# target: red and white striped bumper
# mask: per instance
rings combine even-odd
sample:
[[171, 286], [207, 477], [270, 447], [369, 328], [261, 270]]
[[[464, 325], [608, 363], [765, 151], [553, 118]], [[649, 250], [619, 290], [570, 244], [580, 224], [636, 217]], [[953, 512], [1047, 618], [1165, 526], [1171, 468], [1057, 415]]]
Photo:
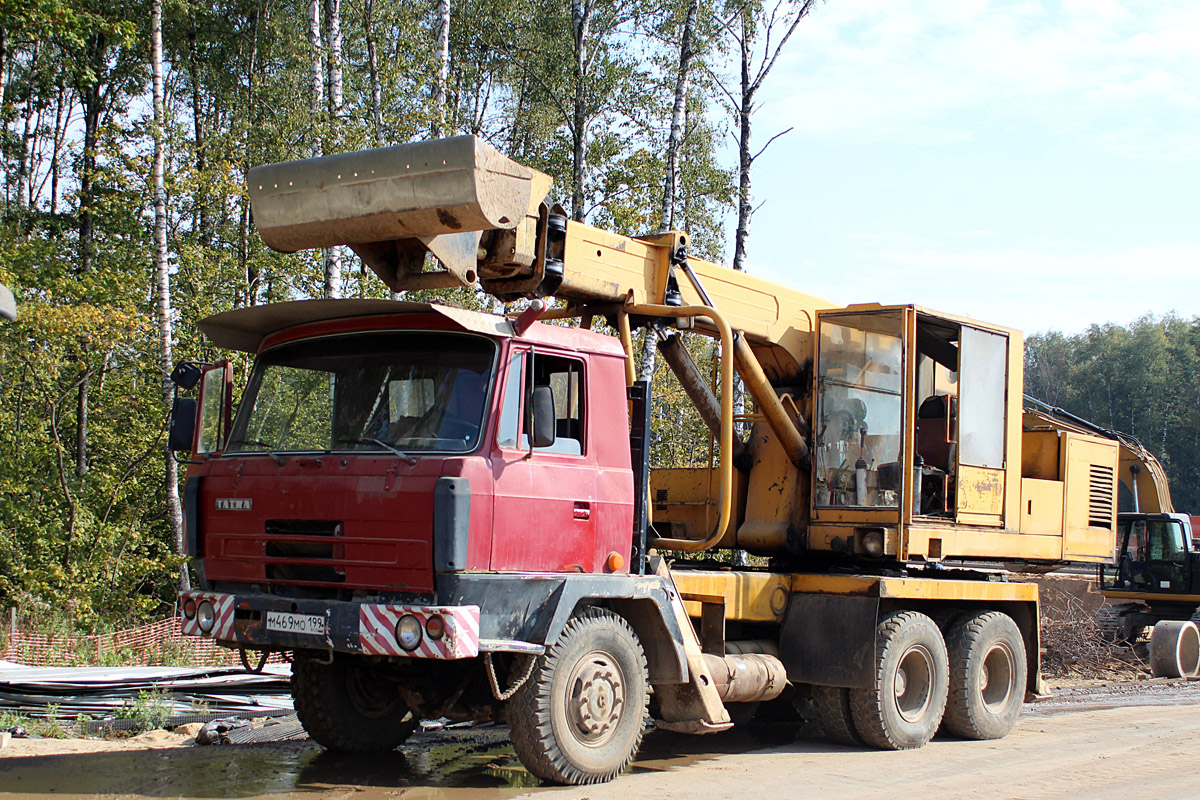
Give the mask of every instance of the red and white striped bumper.
[[[474, 658], [479, 652], [480, 610], [478, 606], [445, 606], [439, 607], [365, 604], [360, 607], [359, 634], [363, 654], [446, 659]], [[400, 618], [411, 614], [420, 622], [423, 633], [419, 645], [413, 650], [405, 650], [396, 639], [396, 628]], [[444, 634], [436, 640], [425, 633], [429, 619], [439, 615], [444, 622]]]
[[[198, 591], [180, 592], [181, 626], [182, 633], [186, 635], [209, 636], [216, 639], [227, 640], [233, 638], [234, 604], [235, 596], [230, 594]], [[201, 628], [200, 620], [204, 614], [201, 607], [206, 603], [212, 606], [214, 622], [212, 628], [206, 631]]]
[[[298, 601], [258, 594], [239, 595], [199, 590], [179, 593], [183, 634], [210, 637], [229, 646], [268, 650], [308, 649], [374, 655], [442, 659], [463, 659], [478, 656], [480, 649], [480, 606], [431, 606], [356, 603], [343, 601]], [[420, 641], [411, 649], [403, 648], [396, 637], [396, 628], [401, 619], [411, 615], [420, 623]], [[307, 619], [312, 629], [306, 629], [304, 619], [296, 630], [268, 629], [267, 622], [272, 613]], [[200, 622], [212, 618], [212, 626]]]

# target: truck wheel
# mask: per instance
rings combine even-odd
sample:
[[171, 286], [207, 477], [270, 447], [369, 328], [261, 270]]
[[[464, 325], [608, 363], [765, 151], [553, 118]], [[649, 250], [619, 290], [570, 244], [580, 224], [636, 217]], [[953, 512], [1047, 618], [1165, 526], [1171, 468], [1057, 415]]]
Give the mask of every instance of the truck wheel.
[[325, 664], [297, 653], [293, 662], [291, 686], [296, 713], [305, 731], [318, 743], [330, 750], [357, 752], [386, 752], [394, 749], [408, 738], [417, 726], [418, 720], [401, 698], [396, 684], [368, 665], [335, 656], [331, 663]]
[[858, 734], [866, 744], [883, 749], [897, 750], [918, 748], [926, 744], [937, 731], [947, 701], [948, 685], [948, 660], [941, 632], [928, 616], [915, 611], [902, 611], [884, 618], [877, 627], [874, 687], [867, 689], [851, 689], [849, 695], [854, 726]]
[[1023, 639], [1017, 625], [1008, 615], [994, 610], [960, 618], [951, 628], [947, 637], [950, 665], [950, 691], [943, 722], [946, 731], [960, 737], [977, 740], [998, 739], [1007, 735], [1015, 725], [1021, 710], [1027, 678], [1026, 654]]
[[557, 641], [537, 661], [532, 674], [512, 700], [508, 711], [513, 747], [524, 766], [537, 777], [552, 782], [576, 785], [605, 782], [622, 772], [634, 758], [643, 737], [648, 706], [648, 681], [645, 654], [634, 632], [625, 620], [609, 610], [593, 608], [570, 620]]
[[863, 746], [863, 741], [855, 728], [850, 703], [850, 690], [845, 688], [814, 685], [811, 688], [811, 698], [818, 723], [825, 738], [836, 743], [851, 746]]

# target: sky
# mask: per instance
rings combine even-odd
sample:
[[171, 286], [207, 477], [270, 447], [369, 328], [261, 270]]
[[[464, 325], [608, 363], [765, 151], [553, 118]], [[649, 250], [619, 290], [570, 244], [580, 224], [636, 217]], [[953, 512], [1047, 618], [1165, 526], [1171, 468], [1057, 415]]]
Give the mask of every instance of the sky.
[[749, 271], [844, 304], [859, 302], [913, 303], [1027, 331], [1077, 333], [1096, 323], [1127, 324], [1146, 314], [1200, 315], [1200, 4], [1191, 0], [1102, 0], [1051, 2], [958, 0], [827, 0], [802, 22], [763, 87], [753, 135], [756, 148], [789, 127], [754, 164], [752, 189], [755, 206], [748, 252]]

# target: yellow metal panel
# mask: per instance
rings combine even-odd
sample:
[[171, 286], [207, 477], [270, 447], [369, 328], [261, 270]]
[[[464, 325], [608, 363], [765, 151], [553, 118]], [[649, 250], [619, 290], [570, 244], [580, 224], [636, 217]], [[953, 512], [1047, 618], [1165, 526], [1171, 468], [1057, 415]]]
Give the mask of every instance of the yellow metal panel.
[[1064, 487], [1062, 482], [1055, 480], [1038, 480], [1023, 477], [1021, 483], [1022, 491], [1020, 531], [1026, 533], [1061, 536], [1063, 527]]
[[786, 552], [789, 531], [800, 529], [803, 513], [807, 510], [808, 488], [807, 474], [802, 475], [789, 458], [770, 426], [762, 421], [753, 426], [750, 439], [750, 450], [753, 459], [746, 496], [745, 520], [738, 529], [737, 545], [755, 554], [773, 554]]
[[[718, 521], [719, 513], [717, 505], [720, 488], [720, 473], [705, 467], [691, 468], [664, 468], [651, 470], [650, 483], [652, 512], [656, 528], [667, 538], [700, 540], [706, 538]], [[743, 472], [734, 469], [732, 507], [730, 522], [716, 547], [735, 547], [737, 527], [744, 516], [747, 478]]]
[[993, 528], [967, 527], [951, 524], [922, 523], [919, 527], [909, 526], [908, 531], [912, 552], [927, 553], [925, 539], [936, 539], [941, 542], [942, 558], [966, 558], [1044, 560], [1060, 560], [1062, 556], [1062, 537], [1057, 535], [1020, 534], [1015, 531]]
[[1116, 525], [1118, 444], [1110, 440], [1074, 433], [1063, 433], [1065, 490], [1065, 504], [1063, 557], [1067, 559], [1099, 562], [1111, 559], [1115, 550], [1117, 533]]
[[1024, 431], [1021, 438], [1022, 448], [1021, 455], [1022, 477], [1056, 481], [1061, 480], [1059, 466], [1060, 447], [1058, 431]]
[[891, 578], [868, 576], [851, 576], [798, 574], [791, 577], [792, 592], [875, 596], [892, 599], [977, 601], [1036, 601], [1038, 597], [1037, 584], [1004, 582], [923, 578]]
[[[812, 360], [814, 316], [817, 310], [832, 307], [828, 300], [700, 259], [688, 260], [714, 304], [735, 330], [743, 331], [754, 349], [762, 351], [763, 368], [772, 380], [798, 377], [800, 367]], [[670, 236], [653, 237], [643, 242], [572, 221], [567, 230], [564, 277], [556, 296], [572, 300], [625, 302], [631, 293], [634, 304], [662, 304], [670, 266]], [[703, 304], [697, 289], [681, 270], [675, 273], [685, 306]], [[696, 328], [712, 336], [713, 330], [706, 321], [698, 319]]]
[[1038, 601], [1038, 588], [1036, 584], [1016, 583], [992, 581], [945, 580], [912, 578], [885, 578], [880, 580], [880, 598], [981, 601]]
[[724, 598], [726, 619], [759, 622], [777, 622], [781, 620], [786, 609], [790, 576], [782, 574], [736, 571], [726, 571], [675, 570], [672, 575], [690, 616], [699, 617], [701, 612], [701, 604], [698, 598], [710, 599], [716, 597]]
[[957, 486], [957, 509], [959, 514], [995, 515], [994, 524], [1001, 524], [1005, 495], [1005, 470], [960, 465]]

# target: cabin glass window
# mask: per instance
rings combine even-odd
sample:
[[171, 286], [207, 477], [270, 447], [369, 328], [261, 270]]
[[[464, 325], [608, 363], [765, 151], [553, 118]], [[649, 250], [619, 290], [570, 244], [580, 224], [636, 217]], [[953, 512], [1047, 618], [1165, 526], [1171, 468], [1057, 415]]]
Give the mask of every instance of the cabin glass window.
[[898, 311], [865, 315], [840, 315], [822, 320], [820, 328], [818, 375], [818, 402], [814, 460], [816, 504], [822, 506], [859, 506], [892, 507], [899, 506], [903, 377], [902, 316]]
[[1004, 468], [1005, 454], [1008, 338], [1003, 335], [963, 326], [961, 333], [959, 415], [958, 420], [959, 464], [996, 469]]
[[474, 335], [416, 331], [354, 334], [293, 342], [268, 350], [258, 359], [231, 437], [229, 452], [329, 452], [334, 451], [467, 452], [477, 448], [483, 426], [496, 347], [493, 341]]
[[221, 424], [223, 415], [225, 370], [221, 367], [206, 370], [203, 376], [200, 393], [199, 433], [196, 451], [196, 455], [216, 452], [221, 449]]
[[506, 377], [504, 393], [498, 427], [498, 444], [503, 447], [516, 448], [520, 434], [520, 411], [522, 403], [522, 378], [524, 371], [524, 352], [514, 352], [510, 359]]
[[[544, 354], [539, 352], [533, 356], [534, 386], [547, 386], [551, 389], [555, 414], [555, 443], [547, 447], [534, 449], [538, 452], [549, 452], [580, 456], [584, 451], [584, 383], [583, 364], [581, 360]], [[527, 449], [530, 445], [525, 430], [528, 420], [522, 419], [522, 447]]]

